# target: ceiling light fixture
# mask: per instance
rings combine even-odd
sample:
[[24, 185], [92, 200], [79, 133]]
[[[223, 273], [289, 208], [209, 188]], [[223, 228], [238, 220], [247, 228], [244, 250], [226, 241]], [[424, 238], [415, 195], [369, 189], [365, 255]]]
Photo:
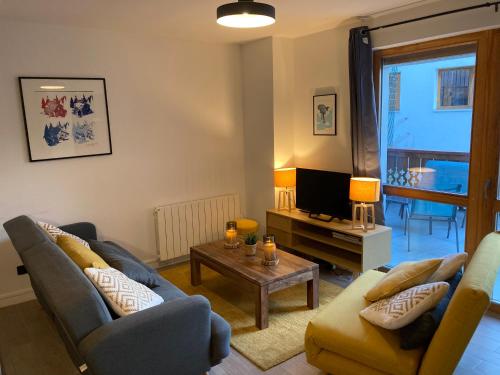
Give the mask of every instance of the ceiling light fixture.
[[238, 2], [225, 4], [217, 8], [217, 23], [223, 26], [237, 28], [254, 28], [268, 26], [275, 23], [275, 8], [271, 5], [263, 3], [254, 2], [253, 0], [238, 0]]

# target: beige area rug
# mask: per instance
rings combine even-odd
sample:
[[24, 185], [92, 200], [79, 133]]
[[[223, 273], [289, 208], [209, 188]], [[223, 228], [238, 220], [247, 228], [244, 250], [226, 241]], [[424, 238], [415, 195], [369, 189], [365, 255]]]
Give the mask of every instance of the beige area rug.
[[320, 279], [320, 308], [313, 310], [308, 309], [306, 303], [306, 283], [302, 284], [271, 294], [269, 302], [269, 328], [262, 330], [258, 330], [255, 325], [254, 304], [255, 295], [244, 290], [238, 284], [207, 268], [202, 265], [202, 285], [193, 288], [190, 283], [190, 271], [189, 264], [184, 263], [159, 273], [189, 295], [199, 294], [205, 296], [210, 302], [213, 310], [226, 319], [232, 327], [231, 345], [239, 352], [263, 370], [266, 370], [304, 351], [304, 336], [307, 325], [311, 318], [344, 289], [338, 286]]

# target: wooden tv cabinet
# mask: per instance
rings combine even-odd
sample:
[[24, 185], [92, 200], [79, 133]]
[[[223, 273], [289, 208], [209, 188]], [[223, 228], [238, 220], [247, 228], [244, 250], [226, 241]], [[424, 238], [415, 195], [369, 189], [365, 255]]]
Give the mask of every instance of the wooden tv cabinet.
[[283, 248], [289, 249], [321, 259], [345, 269], [352, 271], [355, 275], [365, 271], [386, 265], [391, 260], [391, 249], [392, 229], [378, 224], [375, 229], [367, 232], [357, 229], [352, 229], [350, 221], [338, 221], [324, 222], [320, 220], [309, 218], [308, 214], [297, 210], [287, 211], [283, 210], [269, 209], [267, 213], [267, 233], [273, 234], [278, 245]]

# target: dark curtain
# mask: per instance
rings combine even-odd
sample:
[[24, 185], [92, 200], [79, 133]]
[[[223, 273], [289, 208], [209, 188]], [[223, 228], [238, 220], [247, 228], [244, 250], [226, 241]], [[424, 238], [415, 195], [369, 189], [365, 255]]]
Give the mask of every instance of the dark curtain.
[[[368, 177], [381, 178], [380, 159], [380, 143], [377, 112], [373, 79], [373, 53], [370, 35], [367, 27], [358, 27], [350, 30], [349, 45], [349, 70], [352, 147], [353, 173], [354, 177]], [[376, 205], [376, 223], [381, 224], [385, 223], [382, 197], [381, 193], [381, 199]]]

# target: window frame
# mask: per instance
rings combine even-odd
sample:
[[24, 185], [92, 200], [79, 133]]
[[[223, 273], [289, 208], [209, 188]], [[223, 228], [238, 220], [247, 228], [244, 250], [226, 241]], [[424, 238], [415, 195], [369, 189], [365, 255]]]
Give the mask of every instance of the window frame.
[[[475, 79], [475, 66], [456, 66], [458, 67], [441, 68], [437, 69], [437, 73], [436, 104], [436, 110], [440, 111], [457, 110], [472, 110], [473, 104], [474, 85]], [[468, 100], [468, 104], [466, 105], [447, 106], [441, 105], [441, 88], [442, 72], [446, 71], [455, 70], [459, 69], [467, 69], [471, 71], [469, 75], [469, 85]]]

